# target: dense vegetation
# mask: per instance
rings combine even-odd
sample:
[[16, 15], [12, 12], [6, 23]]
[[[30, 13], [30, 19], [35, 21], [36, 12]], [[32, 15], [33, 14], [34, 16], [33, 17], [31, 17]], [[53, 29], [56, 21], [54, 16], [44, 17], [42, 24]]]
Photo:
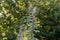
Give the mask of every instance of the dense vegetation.
[[37, 22], [41, 22], [37, 25], [39, 27], [35, 28], [34, 33], [34, 37], [39, 39], [40, 40], [60, 40], [60, 1], [56, 0], [0, 0], [0, 40], [15, 40], [17, 36], [18, 32], [19, 34], [19, 28], [21, 24], [22, 26], [24, 18], [28, 13], [27, 12], [28, 10], [27, 9], [29, 6], [29, 4], [33, 4], [33, 6], [38, 8], [38, 12], [37, 10], [38, 13], [37, 16], [36, 16], [39, 21]]

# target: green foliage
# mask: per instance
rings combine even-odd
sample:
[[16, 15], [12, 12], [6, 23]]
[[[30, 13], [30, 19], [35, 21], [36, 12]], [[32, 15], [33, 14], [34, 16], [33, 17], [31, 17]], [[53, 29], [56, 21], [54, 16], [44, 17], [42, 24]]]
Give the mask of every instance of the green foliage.
[[39, 32], [35, 32], [35, 37], [36, 37], [40, 40], [59, 40], [60, 36], [59, 33], [60, 35], [60, 21], [59, 23], [60, 17], [60, 11], [59, 13], [60, 9], [60, 4], [58, 4], [56, 0], [56, 2], [54, 1], [49, 2], [51, 1], [46, 1], [50, 4], [49, 5], [47, 4], [45, 5], [43, 1], [43, 4], [39, 6], [40, 8], [38, 16], [39, 20], [40, 19], [42, 27], [40, 27], [37, 29], [35, 29], [41, 31]]
[[[39, 10], [37, 11], [39, 11], [36, 17], [39, 21], [35, 22], [39, 24], [36, 25], [38, 26], [34, 31], [34, 33], [35, 37], [39, 39], [40, 40], [60, 40], [60, 2], [57, 0], [13, 0], [15, 1], [11, 0], [0, 0], [0, 40], [15, 40], [19, 31], [20, 24], [21, 26], [24, 22], [25, 17], [28, 13], [27, 14], [27, 10], [28, 12], [27, 7], [30, 6], [28, 5], [32, 3], [35, 8], [35, 6], [38, 7]], [[38, 23], [39, 22], [41, 23]]]

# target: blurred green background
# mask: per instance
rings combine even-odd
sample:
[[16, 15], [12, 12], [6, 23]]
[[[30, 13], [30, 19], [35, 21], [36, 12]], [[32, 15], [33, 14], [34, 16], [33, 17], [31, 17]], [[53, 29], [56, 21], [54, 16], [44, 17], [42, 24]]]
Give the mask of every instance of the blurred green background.
[[37, 29], [35, 29], [34, 34], [35, 36], [34, 37], [39, 39], [40, 40], [60, 40], [60, 1], [58, 0], [0, 0], [0, 40], [15, 40], [19, 31], [19, 27], [22, 23], [23, 25], [23, 21], [26, 14], [29, 14], [27, 12], [27, 8], [30, 3], [34, 4], [32, 5], [38, 7], [39, 10], [37, 16], [36, 16], [40, 22], [38, 25]]

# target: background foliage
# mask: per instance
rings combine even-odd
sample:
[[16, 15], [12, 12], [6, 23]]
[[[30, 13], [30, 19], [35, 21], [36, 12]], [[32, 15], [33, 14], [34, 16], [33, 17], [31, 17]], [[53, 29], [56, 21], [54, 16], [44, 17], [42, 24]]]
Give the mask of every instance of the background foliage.
[[34, 32], [36, 38], [38, 38], [40, 40], [60, 40], [60, 2], [57, 0], [0, 0], [0, 40], [15, 40], [16, 37], [19, 31], [19, 26], [23, 23], [24, 17], [27, 13], [27, 8], [30, 3], [31, 3], [35, 6], [38, 7], [39, 11], [37, 16], [36, 16], [40, 21], [40, 23], [38, 27], [37, 26], [37, 30], [36, 28]]

